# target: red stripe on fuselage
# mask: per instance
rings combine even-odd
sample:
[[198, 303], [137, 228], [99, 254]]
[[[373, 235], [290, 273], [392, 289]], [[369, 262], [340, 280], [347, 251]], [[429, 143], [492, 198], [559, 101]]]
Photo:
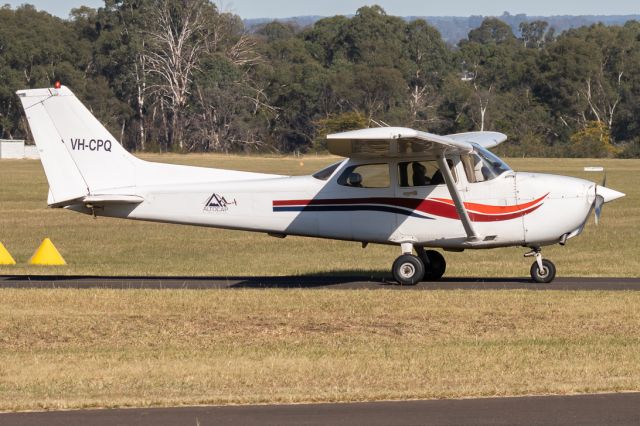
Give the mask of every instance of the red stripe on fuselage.
[[[467, 210], [485, 214], [502, 214], [513, 213], [527, 209], [543, 201], [549, 194], [548, 193], [541, 197], [528, 203], [512, 205], [513, 206], [496, 206], [476, 203], [466, 202], [464, 204]], [[448, 199], [437, 198], [433, 199], [447, 204], [454, 205], [453, 201]]]
[[[303, 207], [321, 205], [325, 206], [336, 205], [367, 205], [376, 204], [393, 206], [451, 219], [460, 219], [452, 200], [443, 199], [424, 199], [380, 197], [365, 198], [325, 199], [297, 200], [273, 200], [273, 207], [296, 206]], [[511, 206], [495, 206], [473, 203], [465, 203], [470, 219], [475, 222], [486, 222], [510, 220], [529, 214], [539, 208], [542, 204], [536, 205], [544, 200], [549, 194], [529, 203]], [[486, 210], [479, 212], [475, 210]]]

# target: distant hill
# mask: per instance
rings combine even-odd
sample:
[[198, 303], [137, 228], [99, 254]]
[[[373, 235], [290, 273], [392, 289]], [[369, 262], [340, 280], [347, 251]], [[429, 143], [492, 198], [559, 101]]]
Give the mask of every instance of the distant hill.
[[[519, 35], [519, 23], [540, 20], [544, 20], [559, 33], [570, 29], [602, 22], [606, 25], [622, 25], [631, 20], [640, 20], [640, 15], [590, 15], [576, 16], [570, 15], [548, 16], [528, 16], [524, 14], [512, 15], [507, 12], [497, 17], [511, 26], [514, 34]], [[408, 21], [423, 19], [438, 29], [445, 41], [450, 44], [456, 44], [461, 40], [466, 38], [470, 30], [479, 27], [481, 23], [487, 16], [474, 15], [469, 17], [457, 17], [451, 16], [439, 17], [415, 16], [403, 17]], [[249, 31], [254, 31], [265, 24], [275, 20], [281, 22], [292, 23], [301, 28], [310, 26], [324, 17], [320, 16], [301, 16], [279, 19], [262, 18], [243, 20]]]
[[311, 15], [309, 16], [300, 16], [285, 18], [276, 19], [270, 18], [243, 19], [245, 25], [249, 30], [253, 29], [258, 28], [268, 23], [275, 21], [287, 23], [292, 23], [300, 27], [304, 27], [311, 26], [319, 20], [324, 18], [324, 16]]

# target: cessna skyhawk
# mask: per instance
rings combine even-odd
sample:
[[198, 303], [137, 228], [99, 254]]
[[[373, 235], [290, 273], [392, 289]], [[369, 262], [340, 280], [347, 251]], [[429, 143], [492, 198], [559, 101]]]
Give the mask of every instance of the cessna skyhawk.
[[528, 247], [535, 260], [530, 271], [533, 281], [541, 283], [551, 282], [556, 274], [555, 265], [540, 254], [543, 246], [565, 243], [582, 232], [592, 208], [598, 219], [603, 204], [621, 198], [624, 194], [586, 180], [556, 175], [516, 172], [488, 150], [505, 141], [507, 136], [494, 132], [475, 132], [441, 136], [406, 128], [388, 127], [363, 129], [328, 136], [328, 151], [346, 158], [310, 176], [295, 177], [147, 162], [128, 153], [67, 87], [59, 87], [18, 91], [50, 186], [48, 205], [91, 215], [261, 232], [280, 237], [293, 235], [373, 243], [398, 245], [401, 253], [392, 266], [393, 277], [400, 284], [413, 285], [423, 280], [438, 280], [445, 272], [446, 264], [443, 256], [432, 248], [456, 251], [513, 246]]

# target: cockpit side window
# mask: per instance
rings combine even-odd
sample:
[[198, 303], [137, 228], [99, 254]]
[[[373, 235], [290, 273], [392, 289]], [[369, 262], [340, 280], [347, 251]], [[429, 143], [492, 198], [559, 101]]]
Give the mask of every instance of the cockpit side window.
[[378, 164], [369, 164], [352, 166], [347, 168], [340, 176], [338, 180], [338, 184], [345, 186], [357, 188], [386, 188], [390, 187], [390, 180], [389, 165], [386, 163], [382, 163]]
[[[444, 178], [439, 168], [437, 160], [423, 160], [421, 161], [402, 162], [398, 163], [398, 178], [400, 187], [409, 187], [432, 186], [445, 184]], [[455, 181], [457, 180], [452, 160], [447, 160], [450, 169]]]

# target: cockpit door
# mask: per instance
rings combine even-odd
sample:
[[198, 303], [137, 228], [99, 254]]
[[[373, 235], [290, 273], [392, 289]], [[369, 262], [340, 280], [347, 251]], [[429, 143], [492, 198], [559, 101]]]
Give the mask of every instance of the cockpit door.
[[523, 218], [518, 203], [516, 181], [516, 175], [502, 160], [485, 150], [460, 156], [460, 173], [467, 182], [461, 192], [468, 212], [476, 231], [486, 244], [501, 245], [518, 244], [524, 242], [524, 231]]
[[[448, 238], [463, 238], [465, 234], [462, 226], [450, 223], [450, 219], [444, 220], [439, 214], [443, 205], [447, 206], [441, 200], [450, 200], [451, 198], [436, 159], [399, 160], [393, 165], [395, 174], [395, 202], [398, 208], [396, 212], [397, 227], [392, 239], [397, 242], [416, 242], [425, 243], [439, 241]], [[455, 165], [457, 160], [449, 158], [448, 162], [455, 180], [458, 180]]]

